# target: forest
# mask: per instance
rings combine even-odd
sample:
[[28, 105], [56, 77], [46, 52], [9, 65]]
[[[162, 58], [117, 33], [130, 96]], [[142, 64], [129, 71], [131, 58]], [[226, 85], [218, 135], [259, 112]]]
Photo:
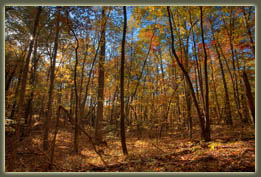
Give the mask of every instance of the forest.
[[5, 6], [5, 156], [5, 172], [11, 172], [255, 172], [255, 6], [46, 6]]

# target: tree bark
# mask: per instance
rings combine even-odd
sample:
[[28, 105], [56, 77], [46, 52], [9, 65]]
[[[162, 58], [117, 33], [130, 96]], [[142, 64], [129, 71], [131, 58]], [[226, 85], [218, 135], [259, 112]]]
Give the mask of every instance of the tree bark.
[[26, 58], [23, 74], [22, 73], [21, 87], [18, 98], [18, 107], [17, 116], [15, 116], [15, 119], [17, 122], [15, 129], [16, 131], [12, 141], [12, 149], [11, 160], [9, 168], [12, 170], [14, 170], [16, 165], [16, 161], [17, 143], [18, 139], [19, 141], [20, 135], [20, 126], [21, 116], [23, 111], [22, 107], [23, 108], [25, 93], [26, 84], [29, 66], [31, 55], [35, 39], [37, 29], [39, 22], [40, 15], [43, 7], [39, 6], [37, 12], [34, 23], [34, 27], [32, 37], [33, 35], [33, 40], [30, 41], [29, 49], [28, 54]]
[[102, 7], [102, 19], [101, 24], [101, 46], [100, 55], [99, 64], [98, 87], [98, 100], [97, 115], [96, 119], [95, 138], [96, 142], [98, 145], [101, 141], [102, 143], [102, 131], [101, 133], [102, 128], [103, 114], [104, 94], [104, 71], [105, 53], [105, 40], [106, 16], [106, 7]]
[[[229, 96], [227, 84], [225, 76], [225, 74], [223, 66], [221, 59], [220, 53], [216, 44], [214, 45], [216, 50], [218, 61], [219, 61], [220, 69], [222, 77], [223, 85], [225, 93], [225, 110], [226, 116], [225, 120], [228, 125], [233, 125], [233, 123], [231, 113], [231, 109]], [[212, 23], [209, 19], [211, 26], [211, 30], [213, 39], [216, 40], [216, 37], [214, 35], [214, 30], [212, 24]]]
[[252, 120], [253, 124], [255, 124], [255, 110], [254, 99], [251, 92], [251, 88], [247, 75], [245, 71], [244, 70], [242, 75], [245, 87], [246, 96], [248, 101], [248, 106], [249, 110]]
[[126, 144], [125, 131], [125, 126], [124, 121], [125, 117], [124, 112], [124, 71], [125, 53], [125, 41], [126, 35], [127, 23], [127, 19], [126, 8], [124, 5], [123, 9], [124, 13], [124, 21], [123, 34], [122, 43], [121, 60], [121, 64], [120, 81], [120, 91], [121, 109], [121, 141], [123, 153], [125, 155], [129, 154], [128, 153]]
[[[232, 6], [231, 9], [229, 19], [229, 29], [227, 26], [224, 18], [222, 19], [224, 23], [224, 26], [226, 30], [227, 34], [229, 37], [229, 43], [231, 52], [231, 56], [232, 64], [234, 72], [233, 74], [230, 72], [233, 85], [234, 95], [235, 102], [237, 107], [237, 112], [239, 116], [241, 121], [243, 121], [241, 110], [241, 106], [239, 98], [238, 85], [238, 78], [237, 76], [238, 72], [235, 65], [235, 54], [233, 40], [234, 21], [234, 17], [232, 13]], [[228, 64], [227, 65], [228, 67]]]
[[206, 141], [210, 141], [210, 131], [208, 132], [206, 132], [205, 123], [205, 121], [200, 110], [200, 108], [197, 100], [195, 94], [192, 84], [192, 83], [188, 74], [183, 65], [180, 61], [179, 58], [176, 53], [174, 46], [174, 37], [172, 25], [171, 18], [170, 8], [168, 6], [167, 8], [169, 20], [169, 24], [171, 33], [172, 44], [171, 46], [172, 52], [176, 60], [186, 79], [191, 92], [191, 94], [194, 104], [195, 105], [198, 116], [200, 122], [201, 132], [201, 138]]
[[30, 118], [29, 120], [32, 109], [32, 103], [34, 98], [34, 94], [36, 85], [36, 74], [37, 74], [36, 72], [39, 59], [37, 56], [38, 40], [38, 35], [37, 35], [34, 47], [34, 52], [32, 62], [31, 73], [30, 82], [33, 87], [31, 91], [31, 93], [29, 99], [27, 103], [27, 107], [25, 111], [25, 124], [29, 123], [29, 128], [30, 126], [31, 121]]
[[[196, 71], [195, 71], [197, 75], [200, 91], [200, 94], [203, 106], [205, 104], [204, 97], [204, 92], [202, 76], [201, 63], [200, 65], [197, 53], [197, 49], [196, 42], [194, 34], [193, 25], [191, 17], [191, 12], [189, 9], [190, 22], [192, 35], [193, 47], [192, 45], [193, 49], [192, 48], [194, 55], [196, 63]], [[199, 99], [199, 92], [197, 88], [197, 95]], [[196, 23], [195, 21], [194, 25]], [[196, 83], [197, 85], [197, 80]]]
[[51, 71], [50, 76], [50, 85], [49, 89], [48, 98], [47, 111], [48, 109], [47, 116], [44, 122], [44, 130], [43, 145], [43, 149], [44, 151], [48, 150], [48, 143], [49, 127], [49, 123], [52, 117], [52, 107], [53, 97], [53, 93], [55, 78], [55, 71], [56, 59], [58, 47], [58, 42], [59, 34], [60, 26], [59, 28], [60, 18], [60, 9], [58, 8], [56, 23], [56, 31], [54, 45], [54, 52], [52, 57], [50, 60]]
[[69, 14], [67, 11], [67, 24], [75, 39], [76, 43], [76, 47], [74, 48], [75, 54], [75, 58], [74, 75], [74, 83], [75, 101], [75, 108], [74, 131], [74, 152], [77, 153], [78, 153], [78, 136], [79, 134], [77, 125], [79, 124], [79, 119], [78, 115], [79, 111], [79, 98], [77, 82], [77, 76], [78, 58], [78, 54], [79, 42], [76, 34], [74, 30], [74, 27], [69, 24]]
[[203, 47], [204, 53], [204, 66], [205, 88], [205, 133], [206, 139], [210, 140], [210, 132], [209, 109], [209, 98], [208, 81], [208, 76], [207, 59], [207, 54], [206, 50], [204, 37], [203, 22], [203, 13], [202, 6], [200, 6], [200, 18], [201, 34]]

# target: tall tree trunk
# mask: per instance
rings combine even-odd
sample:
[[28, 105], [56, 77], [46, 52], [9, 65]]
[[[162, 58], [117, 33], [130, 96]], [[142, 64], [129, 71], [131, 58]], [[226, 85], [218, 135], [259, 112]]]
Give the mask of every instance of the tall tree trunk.
[[75, 99], [76, 104], [75, 107], [75, 124], [74, 131], [75, 129], [74, 136], [74, 150], [77, 154], [78, 150], [78, 128], [77, 126], [79, 121], [78, 114], [79, 100], [77, 86], [77, 74], [78, 58], [78, 51], [79, 43], [78, 45], [78, 40], [75, 36], [77, 43], [77, 47], [75, 49], [75, 54], [76, 58], [75, 56], [76, 63], [75, 61], [74, 76], [74, 83]]
[[130, 106], [133, 100], [136, 95], [138, 88], [138, 87], [140, 84], [140, 80], [142, 79], [144, 70], [145, 70], [145, 68], [148, 58], [149, 57], [152, 46], [153, 39], [155, 32], [155, 30], [154, 30], [150, 41], [150, 45], [145, 59], [143, 63], [141, 72], [137, 80], [137, 85], [136, 83], [135, 89], [131, 96], [130, 95], [130, 99], [128, 99], [128, 101], [126, 105], [127, 109], [126, 107], [126, 116], [127, 118], [129, 113], [130, 107]]
[[[23, 69], [22, 69], [24, 61], [24, 57], [25, 56], [21, 57], [21, 63], [19, 63], [20, 67], [20, 69], [18, 71], [18, 79], [15, 91], [15, 95], [14, 98], [17, 98], [19, 94], [21, 83], [22, 73], [23, 75]], [[13, 121], [14, 117], [14, 116], [16, 112], [17, 102], [19, 100], [15, 99], [14, 100], [12, 106], [11, 113], [9, 117], [9, 119], [12, 119]]]
[[233, 90], [233, 94], [236, 106], [237, 106], [237, 112], [241, 120], [242, 120], [242, 116], [239, 108], [239, 99], [236, 92], [235, 80], [231, 70], [229, 66], [228, 61], [224, 53], [220, 43], [219, 42], [217, 38], [217, 43], [218, 47], [220, 50], [221, 54], [224, 59], [227, 69], [228, 67], [228, 72], [231, 79]]
[[[198, 60], [197, 49], [196, 42], [194, 34], [193, 25], [191, 17], [191, 12], [189, 9], [190, 26], [191, 24], [192, 39], [193, 43], [192, 48], [196, 62], [196, 71], [195, 71], [197, 75], [196, 75], [199, 85], [200, 90], [200, 94], [203, 106], [205, 104], [204, 97], [204, 93], [202, 77], [201, 65]], [[199, 92], [197, 88], [196, 92], [197, 90], [197, 96], [199, 99]], [[197, 85], [197, 82], [196, 83]], [[197, 87], [198, 89], [198, 86]]]
[[[75, 58], [74, 75], [74, 83], [75, 101], [75, 108], [74, 131], [74, 152], [77, 153], [78, 153], [78, 137], [79, 133], [78, 129], [79, 119], [78, 115], [79, 111], [79, 103], [80, 101], [78, 91], [77, 80], [77, 76], [78, 58], [78, 54], [79, 42], [76, 34], [74, 30], [74, 27], [69, 24], [69, 14], [67, 10], [67, 24], [75, 39], [76, 43], [76, 47], [74, 48], [75, 54]], [[84, 64], [83, 67], [84, 69]]]
[[[73, 108], [74, 97], [73, 86], [70, 86], [70, 109], [69, 111], [70, 117], [68, 118], [72, 118], [73, 116], [74, 109]], [[71, 119], [70, 121], [72, 121]]]
[[21, 82], [21, 87], [18, 98], [18, 107], [17, 116], [15, 116], [15, 119], [17, 122], [15, 129], [16, 131], [14, 137], [13, 135], [12, 144], [12, 149], [11, 160], [9, 168], [12, 170], [14, 170], [16, 166], [16, 161], [17, 143], [18, 139], [19, 141], [20, 133], [21, 116], [23, 113], [23, 108], [25, 93], [26, 84], [29, 66], [31, 55], [35, 39], [37, 29], [39, 22], [40, 15], [42, 10], [42, 7], [38, 7], [37, 13], [35, 19], [34, 24], [33, 35], [32, 33], [33, 40], [30, 41], [29, 49], [27, 57], [25, 62], [24, 69]]
[[[84, 111], [85, 103], [84, 106], [81, 106], [82, 100], [81, 102], [82, 98], [83, 86], [84, 76], [84, 72], [86, 60], [87, 58], [89, 45], [88, 44], [88, 36], [87, 34], [86, 41], [86, 47], [83, 49], [86, 51], [83, 58], [83, 61], [81, 69], [81, 73], [79, 93], [79, 111], [80, 115], [82, 115], [80, 119], [79, 120], [79, 124], [82, 125], [82, 117], [84, 117]], [[79, 135], [81, 135], [81, 131], [79, 131]], [[78, 55], [77, 53], [77, 57], [78, 59]]]
[[116, 98], [118, 94], [118, 86], [116, 86], [116, 88], [114, 92], [112, 103], [111, 113], [110, 120], [110, 124], [112, 125], [114, 120], [117, 120], [114, 118], [115, 112], [114, 114], [115, 110], [114, 112]]
[[36, 85], [36, 71], [39, 58], [37, 58], [37, 54], [38, 40], [38, 35], [37, 35], [34, 47], [34, 52], [32, 62], [31, 73], [30, 82], [33, 87], [31, 91], [31, 93], [29, 99], [27, 103], [27, 107], [25, 113], [25, 124], [29, 123], [29, 128], [30, 126], [30, 122], [32, 121], [28, 120], [30, 116], [32, 109], [32, 104], [34, 97], [34, 93]]
[[87, 99], [89, 87], [92, 75], [93, 75], [93, 70], [95, 63], [97, 57], [101, 42], [101, 37], [98, 42], [98, 47], [97, 45], [96, 51], [94, 57], [92, 61], [91, 68], [88, 74], [88, 79], [87, 84], [85, 88], [85, 92], [84, 97], [82, 102], [79, 103], [81, 103], [80, 107], [81, 113], [81, 115], [84, 115], [85, 113], [85, 106]]
[[233, 86], [234, 92], [234, 96], [237, 108], [237, 112], [239, 116], [241, 121], [243, 121], [241, 110], [241, 106], [239, 97], [238, 86], [238, 79], [237, 75], [239, 71], [237, 71], [235, 64], [235, 54], [233, 40], [234, 21], [234, 17], [232, 13], [232, 6], [231, 8], [229, 20], [229, 29], [226, 25], [225, 19], [223, 18], [224, 25], [226, 30], [229, 37], [229, 43], [231, 52], [231, 56], [232, 64], [234, 72], [232, 76], [233, 76], [233, 82], [234, 80]]
[[197, 112], [200, 123], [201, 131], [201, 138], [206, 141], [210, 141], [210, 131], [208, 132], [206, 132], [205, 127], [206, 127], [205, 123], [206, 123], [203, 117], [202, 118], [202, 113], [201, 113], [199, 105], [197, 100], [195, 94], [190, 77], [189, 76], [183, 65], [180, 61], [178, 55], [176, 53], [174, 46], [174, 37], [172, 25], [171, 16], [170, 8], [168, 6], [167, 8], [169, 20], [169, 24], [171, 33], [172, 44], [171, 46], [172, 52], [175, 58], [187, 81], [187, 83], [190, 89], [192, 98]]
[[127, 20], [126, 8], [124, 5], [123, 9], [124, 13], [124, 22], [123, 33], [122, 44], [121, 61], [120, 81], [120, 91], [121, 109], [121, 141], [123, 153], [125, 155], [129, 154], [128, 153], [126, 145], [125, 131], [125, 127], [124, 120], [125, 119], [124, 112], [124, 69], [125, 51], [125, 40], [126, 36]]
[[56, 9], [58, 10], [56, 20], [56, 31], [54, 45], [54, 51], [52, 58], [50, 59], [51, 65], [50, 63], [51, 68], [50, 79], [50, 84], [48, 96], [47, 111], [48, 109], [47, 116], [44, 122], [44, 128], [43, 145], [43, 149], [44, 151], [48, 150], [48, 143], [49, 127], [50, 121], [52, 117], [52, 110], [53, 94], [55, 75], [55, 71], [56, 59], [58, 47], [59, 30], [60, 16], [60, 9]]
[[98, 84], [98, 100], [97, 115], [96, 120], [95, 137], [96, 143], [98, 143], [102, 142], [102, 131], [101, 133], [102, 128], [103, 114], [104, 94], [104, 71], [105, 53], [105, 40], [106, 16], [106, 7], [102, 7], [102, 13], [101, 32], [101, 46], [99, 63], [99, 67]]
[[251, 88], [247, 75], [245, 71], [244, 70], [242, 75], [245, 86], [245, 87], [246, 96], [248, 101], [248, 106], [249, 110], [252, 120], [253, 124], [255, 124], [255, 110], [254, 99], [251, 92]]
[[214, 76], [214, 72], [213, 63], [211, 59], [211, 71], [212, 69], [211, 75], [213, 82], [214, 96], [215, 96], [216, 108], [218, 120], [219, 124], [222, 119], [220, 108], [220, 106], [218, 100], [217, 91], [216, 84], [216, 80]]
[[205, 122], [205, 133], [206, 139], [209, 139], [210, 141], [210, 132], [209, 109], [209, 98], [208, 81], [208, 76], [207, 59], [207, 54], [205, 46], [204, 34], [203, 25], [203, 13], [202, 6], [200, 6], [200, 18], [201, 34], [203, 47], [204, 53], [204, 69], [205, 87]]
[[[192, 139], [192, 124], [191, 107], [191, 99], [189, 87], [185, 82], [185, 94], [186, 98], [187, 114], [187, 119], [188, 123], [189, 135], [190, 139]], [[189, 66], [189, 60], [188, 62], [189, 54], [189, 33], [186, 37], [186, 47], [184, 47], [185, 64], [185, 68], [188, 73], [190, 69]], [[185, 29], [186, 27], [186, 22], [184, 25]], [[188, 33], [188, 31], [186, 28], [186, 33]], [[192, 26], [191, 29], [193, 26], [192, 24]]]
[[[220, 53], [216, 44], [215, 43], [215, 47], [217, 55], [217, 56], [219, 63], [221, 73], [222, 77], [223, 85], [225, 93], [225, 109], [224, 107], [226, 115], [224, 116], [226, 116], [225, 120], [228, 125], [233, 125], [233, 123], [231, 113], [231, 109], [229, 96], [227, 84], [225, 76], [225, 74], [222, 61], [221, 58]], [[216, 40], [216, 37], [214, 35], [214, 30], [212, 24], [212, 23], [209, 19], [211, 26], [211, 30], [213, 39]]]

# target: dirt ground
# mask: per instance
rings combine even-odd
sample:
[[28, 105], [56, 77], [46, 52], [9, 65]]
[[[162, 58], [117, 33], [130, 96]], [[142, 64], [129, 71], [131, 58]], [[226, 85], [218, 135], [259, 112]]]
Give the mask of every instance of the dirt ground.
[[[124, 156], [122, 153], [120, 138], [113, 136], [106, 136], [107, 146], [97, 147], [102, 156], [100, 157], [94, 151], [87, 137], [83, 134], [80, 135], [79, 142], [79, 154], [73, 153], [73, 129], [69, 126], [63, 127], [58, 131], [54, 156], [54, 164], [51, 169], [49, 168], [50, 158], [50, 151], [42, 152], [42, 130], [41, 125], [37, 124], [33, 129], [30, 135], [24, 138], [19, 144], [17, 155], [17, 168], [13, 171], [26, 172], [44, 172], [48, 171], [57, 172], [255, 172], [255, 140], [254, 131], [251, 126], [239, 127], [227, 127], [216, 125], [212, 127], [212, 133], [211, 137], [212, 141], [208, 142], [203, 142], [198, 139], [199, 135], [199, 129], [193, 129], [193, 140], [187, 137], [188, 133], [187, 130], [175, 130], [170, 131], [161, 138], [150, 138], [148, 137], [139, 139], [133, 135], [127, 133], [127, 140], [128, 156]], [[10, 159], [10, 144], [8, 137], [6, 139], [6, 170]], [[54, 135], [50, 134], [50, 142]]]

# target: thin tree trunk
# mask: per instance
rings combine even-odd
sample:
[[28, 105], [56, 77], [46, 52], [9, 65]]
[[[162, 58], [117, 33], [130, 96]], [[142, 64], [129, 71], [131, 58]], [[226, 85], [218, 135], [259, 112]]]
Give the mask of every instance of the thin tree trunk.
[[125, 41], [126, 35], [127, 23], [127, 19], [126, 6], [123, 7], [124, 15], [124, 21], [123, 34], [122, 43], [121, 60], [121, 64], [120, 81], [120, 91], [121, 109], [121, 141], [123, 153], [125, 155], [129, 154], [128, 153], [126, 144], [125, 131], [125, 126], [124, 121], [125, 117], [124, 112], [124, 71], [125, 53]]
[[[197, 75], [198, 79], [198, 81], [200, 89], [200, 94], [203, 106], [205, 103], [204, 99], [204, 95], [203, 92], [204, 94], [203, 83], [202, 78], [201, 65], [198, 60], [197, 52], [196, 52], [197, 50], [195, 38], [194, 33], [192, 21], [191, 16], [191, 12], [189, 9], [190, 22], [192, 35], [192, 39], [193, 43], [192, 48], [194, 55], [194, 56], [196, 60], [196, 71], [195, 71]], [[199, 95], [198, 90], [195, 91], [197, 91], [197, 95]], [[197, 85], [197, 82], [196, 83]], [[197, 87], [198, 89], [198, 86]], [[199, 96], [198, 97], [199, 99]]]
[[203, 47], [204, 53], [204, 68], [205, 86], [205, 122], [205, 133], [206, 139], [210, 140], [210, 132], [209, 109], [209, 98], [208, 81], [208, 76], [207, 59], [207, 54], [205, 46], [204, 34], [203, 25], [203, 13], [202, 6], [200, 6], [200, 16], [201, 34]]
[[[233, 125], [233, 123], [231, 113], [231, 109], [229, 96], [227, 84], [225, 76], [225, 71], [224, 73], [223, 65], [221, 59], [220, 53], [216, 44], [215, 43], [215, 47], [217, 55], [218, 61], [219, 61], [220, 69], [222, 77], [223, 85], [225, 93], [225, 110], [226, 116], [225, 120], [228, 125]], [[215, 35], [214, 37], [214, 32], [213, 27], [211, 22], [210, 20], [211, 26], [211, 30], [213, 39], [216, 40]]]
[[233, 41], [233, 37], [234, 19], [232, 14], [232, 10], [231, 8], [230, 16], [229, 29], [227, 28], [226, 23], [223, 17], [223, 19], [222, 19], [224, 24], [225, 24], [224, 26], [229, 37], [229, 43], [231, 52], [232, 66], [233, 66], [234, 74], [233, 74], [230, 72], [233, 83], [234, 95], [235, 102], [237, 107], [237, 112], [239, 116], [241, 121], [243, 121], [243, 120], [241, 112], [241, 107], [239, 97], [238, 87], [238, 83], [237, 72], [238, 72], [235, 65], [235, 57]]
[[245, 71], [244, 70], [242, 75], [245, 86], [246, 98], [247, 96], [249, 110], [252, 120], [253, 124], [255, 124], [255, 110], [254, 99], [251, 92], [251, 88], [247, 75]]
[[54, 45], [54, 52], [52, 58], [50, 62], [51, 62], [51, 66], [50, 83], [49, 92], [47, 108], [48, 112], [47, 113], [47, 117], [45, 118], [44, 125], [44, 130], [43, 145], [43, 149], [45, 152], [48, 148], [48, 143], [49, 127], [49, 123], [52, 117], [52, 111], [53, 93], [55, 77], [55, 71], [56, 59], [58, 47], [59, 30], [60, 16], [60, 9], [56, 9], [58, 10], [57, 14], [56, 27], [56, 31]]
[[28, 122], [32, 122], [29, 120], [28, 120], [30, 116], [32, 109], [32, 104], [34, 97], [34, 93], [36, 85], [36, 71], [39, 58], [37, 58], [37, 51], [38, 43], [38, 39], [36, 39], [34, 49], [33, 59], [31, 60], [33, 60], [32, 64], [33, 64], [31, 68], [31, 72], [32, 72], [30, 80], [31, 84], [33, 87], [31, 91], [31, 93], [27, 104], [27, 108], [25, 112], [25, 124], [26, 124], [29, 123], [29, 128], [30, 127], [30, 123]]
[[99, 67], [98, 86], [98, 104], [96, 121], [95, 136], [96, 143], [99, 144], [101, 141], [102, 143], [102, 131], [101, 133], [102, 128], [103, 114], [104, 94], [104, 71], [105, 53], [105, 34], [106, 22], [105, 24], [106, 18], [106, 7], [102, 7], [102, 17], [101, 36], [101, 46], [99, 63]]
[[171, 33], [172, 44], [171, 46], [172, 52], [176, 60], [186, 79], [191, 92], [191, 94], [194, 104], [195, 105], [198, 116], [200, 122], [201, 132], [201, 138], [205, 140], [206, 141], [210, 141], [210, 136], [207, 135], [210, 135], [210, 132], [206, 133], [205, 130], [205, 122], [202, 116], [198, 102], [196, 98], [195, 93], [193, 88], [192, 83], [188, 74], [183, 65], [180, 61], [179, 58], [176, 53], [174, 46], [174, 37], [172, 25], [171, 18], [170, 8], [168, 6], [167, 8], [169, 20], [169, 24]]
[[127, 118], [129, 113], [130, 107], [130, 106], [133, 100], [136, 95], [138, 88], [138, 87], [140, 83], [141, 77], [142, 79], [143, 74], [147, 61], [148, 58], [150, 53], [153, 39], [155, 33], [155, 29], [153, 32], [153, 34], [151, 38], [150, 45], [145, 59], [143, 63], [141, 72], [137, 80], [137, 83], [134, 91], [130, 97], [130, 101], [129, 99], [126, 106], [127, 107], [126, 112], [126, 116]]
[[[84, 116], [84, 111], [85, 103], [84, 106], [81, 106], [82, 95], [83, 85], [84, 77], [84, 73], [85, 65], [88, 53], [88, 35], [86, 38], [86, 46], [85, 51], [86, 51], [83, 58], [83, 62], [81, 70], [80, 86], [79, 91], [79, 111], [80, 115]], [[82, 124], [82, 118], [80, 118], [79, 123], [80, 124]], [[79, 135], [81, 135], [81, 131], [79, 131]]]
[[69, 24], [69, 15], [67, 11], [67, 24], [75, 39], [76, 43], [76, 47], [74, 48], [75, 52], [75, 59], [74, 76], [74, 83], [75, 101], [75, 113], [74, 134], [74, 152], [77, 153], [78, 153], [78, 136], [79, 134], [77, 125], [79, 124], [79, 119], [78, 115], [79, 109], [79, 98], [77, 82], [77, 76], [78, 58], [78, 54], [79, 42], [74, 30], [74, 27]]
[[30, 42], [28, 54], [26, 58], [24, 69], [21, 82], [21, 87], [18, 98], [18, 107], [17, 116], [15, 116], [15, 119], [17, 122], [15, 129], [16, 131], [14, 137], [13, 135], [12, 144], [12, 152], [11, 156], [10, 167], [9, 165], [10, 170], [15, 170], [16, 165], [16, 161], [17, 143], [18, 139], [19, 141], [20, 131], [20, 125], [21, 117], [23, 110], [23, 108], [25, 93], [26, 84], [28, 72], [30, 60], [34, 42], [35, 40], [36, 33], [39, 22], [40, 15], [43, 7], [39, 6], [37, 12], [34, 23], [34, 27], [32, 37], [34, 38]]
[[55, 130], [53, 139], [52, 144], [50, 156], [51, 160], [50, 159], [49, 169], [51, 170], [53, 165], [54, 157], [55, 146], [57, 134], [58, 134], [59, 122], [60, 114], [61, 110], [61, 106], [59, 106], [57, 111], [56, 120]]
[[228, 69], [229, 74], [231, 79], [233, 90], [233, 94], [235, 103], [237, 107], [237, 112], [241, 120], [242, 120], [242, 116], [239, 108], [239, 100], [236, 92], [235, 81], [232, 73], [230, 68], [226, 57], [223, 52], [223, 50], [217, 38], [217, 43], [218, 47], [220, 50], [221, 54], [224, 59], [226, 66]]
[[100, 47], [101, 39], [100, 37], [96, 51], [94, 57], [92, 61], [91, 68], [88, 74], [88, 79], [87, 84], [85, 88], [85, 92], [83, 100], [81, 103], [80, 108], [81, 106], [80, 110], [81, 108], [81, 115], [84, 115], [85, 113], [85, 106], [87, 99], [89, 87], [92, 75], [93, 75], [93, 70], [95, 63], [98, 53]]
[[76, 59], [74, 71], [74, 82], [75, 98], [76, 99], [75, 102], [76, 102], [75, 109], [75, 124], [74, 131], [75, 129], [74, 138], [74, 150], [77, 154], [78, 150], [78, 129], [77, 124], [79, 123], [78, 110], [79, 104], [79, 100], [77, 86], [77, 74], [78, 58], [78, 49], [79, 45], [78, 43], [78, 39], [75, 37], [77, 41], [77, 47], [75, 48], [75, 52], [76, 58], [74, 59]]
[[[19, 89], [21, 85], [21, 80], [23, 72], [23, 71], [21, 68], [19, 71], [18, 80], [15, 92], [15, 94], [14, 98], [17, 98], [18, 95], [20, 90]], [[16, 110], [15, 108], [17, 107], [17, 99], [14, 99], [12, 106], [11, 113], [9, 117], [9, 119], [12, 119], [13, 121], [14, 117]], [[21, 66], [23, 65], [21, 64], [20, 64]], [[22, 61], [24, 60], [23, 58]]]
[[119, 93], [117, 93], [118, 91], [118, 87], [117, 85], [113, 96], [112, 104], [111, 115], [110, 120], [110, 124], [113, 124], [113, 120], [115, 120], [114, 115], [115, 102], [117, 94]]
[[214, 76], [214, 70], [212, 60], [211, 61], [211, 68], [212, 72], [211, 75], [213, 82], [214, 95], [215, 97], [216, 107], [218, 119], [219, 124], [222, 119], [220, 108], [220, 106], [218, 100], [217, 91], [216, 84], [216, 80]]

